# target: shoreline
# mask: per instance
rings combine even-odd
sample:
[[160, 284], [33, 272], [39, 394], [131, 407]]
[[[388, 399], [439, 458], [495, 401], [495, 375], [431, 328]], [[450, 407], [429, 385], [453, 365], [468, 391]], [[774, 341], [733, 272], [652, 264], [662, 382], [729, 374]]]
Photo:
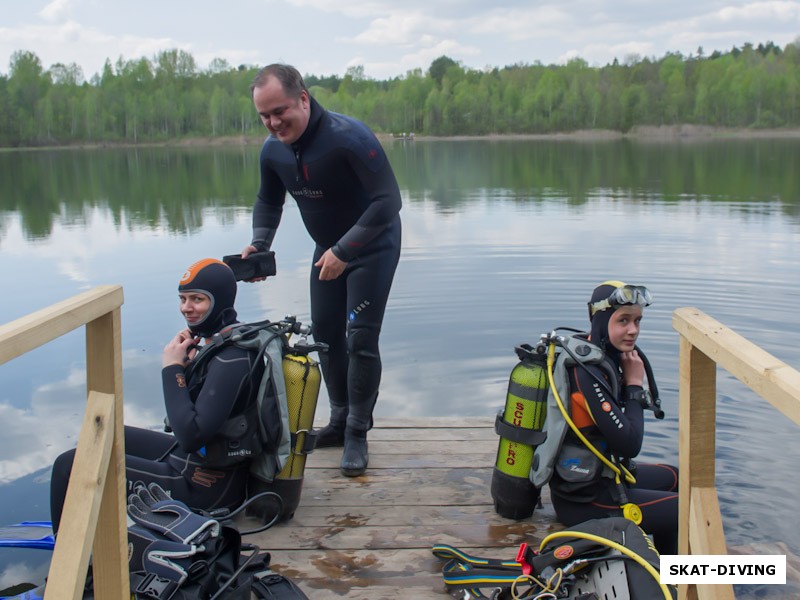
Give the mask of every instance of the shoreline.
[[[498, 134], [439, 136], [417, 134], [411, 139], [396, 137], [390, 133], [375, 133], [382, 143], [390, 142], [467, 141], [481, 140], [494, 141], [523, 141], [527, 140], [596, 142], [626, 139], [639, 142], [683, 142], [740, 139], [800, 139], [800, 128], [772, 129], [726, 128], [691, 125], [669, 126], [638, 126], [625, 133], [611, 130], [583, 130], [537, 134]], [[0, 152], [19, 151], [149, 147], [189, 147], [212, 146], [246, 146], [262, 144], [266, 135], [238, 135], [232, 136], [175, 138], [170, 140], [134, 143], [127, 141], [82, 142], [58, 145], [11, 147], [0, 147]]]
[[[412, 141], [421, 141], [512, 140], [555, 140], [578, 141], [605, 141], [627, 139], [635, 141], [695, 141], [739, 139], [800, 139], [800, 128], [764, 129], [738, 128], [726, 128], [691, 125], [677, 125], [673, 126], [638, 126], [625, 133], [611, 130], [579, 130], [571, 132], [558, 132], [543, 134], [492, 134], [469, 136], [439, 136], [415, 135]], [[395, 138], [390, 134], [379, 134], [379, 139], [393, 141], [411, 141], [401, 138]]]

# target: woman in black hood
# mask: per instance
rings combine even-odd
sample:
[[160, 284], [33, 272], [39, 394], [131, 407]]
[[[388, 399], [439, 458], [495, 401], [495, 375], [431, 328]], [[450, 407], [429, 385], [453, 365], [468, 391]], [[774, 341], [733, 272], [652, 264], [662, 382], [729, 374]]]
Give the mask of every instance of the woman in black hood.
[[649, 290], [642, 286], [631, 286], [619, 281], [606, 281], [595, 288], [588, 303], [591, 326], [589, 341], [603, 352], [603, 364], [592, 363], [567, 367], [569, 391], [570, 416], [584, 437], [612, 462], [625, 466], [635, 477], [635, 482], [615, 479], [611, 470], [589, 451], [586, 445], [569, 427], [560, 449], [550, 481], [551, 497], [559, 520], [568, 527], [593, 518], [623, 515], [622, 505], [632, 503], [641, 511], [641, 528], [652, 536], [659, 551], [666, 554], [677, 554], [678, 472], [675, 467], [661, 464], [641, 464], [634, 466], [631, 459], [639, 454], [644, 436], [644, 409], [649, 407], [649, 391], [645, 389], [645, 366], [636, 344], [644, 309], [653, 301]]
[[[208, 338], [236, 322], [237, 315], [234, 307], [237, 285], [231, 268], [217, 259], [204, 259], [191, 265], [179, 281], [178, 292], [181, 312], [188, 325], [166, 344], [162, 354], [162, 382], [166, 411], [171, 433], [125, 426], [126, 474], [129, 493], [139, 484], [157, 483], [173, 497], [196, 509], [236, 508], [245, 500], [249, 466], [249, 459], [234, 465], [210, 468], [206, 459], [206, 447], [220, 439], [222, 428], [231, 417], [241, 415], [254, 398], [258, 386], [251, 383], [254, 372], [260, 378], [261, 371], [253, 368], [256, 360], [253, 352], [228, 344], [208, 360], [204, 369], [188, 369], [203, 338]], [[67, 486], [74, 457], [74, 449], [59, 455], [53, 466], [51, 482], [51, 514], [54, 531], [58, 530]]]

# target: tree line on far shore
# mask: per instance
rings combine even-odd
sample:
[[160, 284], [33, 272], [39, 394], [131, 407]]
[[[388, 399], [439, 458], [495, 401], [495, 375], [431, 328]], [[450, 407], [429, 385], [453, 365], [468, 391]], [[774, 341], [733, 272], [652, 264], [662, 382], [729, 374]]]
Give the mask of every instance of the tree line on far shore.
[[[756, 46], [749, 44], [706, 56], [701, 47], [692, 57], [671, 52], [660, 58], [631, 57], [598, 68], [577, 57], [564, 65], [521, 64], [475, 71], [444, 55], [433, 61], [426, 72], [419, 68], [399, 77], [382, 81], [365, 78], [363, 66], [350, 68], [343, 77], [304, 75], [309, 91], [328, 109], [358, 117], [376, 131], [388, 133], [410, 132], [437, 136], [547, 133], [597, 129], [625, 132], [634, 127], [685, 124], [740, 128], [779, 128], [800, 126], [800, 39], [781, 48], [770, 42]], [[14, 147], [106, 142], [141, 143], [196, 136], [265, 135], [249, 96], [249, 86], [259, 67], [235, 66], [217, 58], [204, 70], [199, 70], [191, 54], [173, 48], [151, 58], [107, 60], [102, 72], [86, 81], [79, 65], [54, 64], [46, 70], [34, 53], [20, 50], [12, 55], [7, 76], [0, 74], [0, 147]]]

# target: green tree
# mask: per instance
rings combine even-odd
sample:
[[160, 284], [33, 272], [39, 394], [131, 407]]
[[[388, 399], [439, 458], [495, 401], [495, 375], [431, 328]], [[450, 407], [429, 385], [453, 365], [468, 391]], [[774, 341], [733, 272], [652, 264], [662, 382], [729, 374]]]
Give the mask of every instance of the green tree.
[[445, 76], [451, 68], [459, 66], [457, 62], [444, 55], [435, 59], [431, 64], [428, 71], [429, 75], [437, 85], [441, 88]]
[[8, 96], [16, 126], [12, 134], [12, 144], [16, 145], [22, 143], [34, 143], [38, 141], [39, 127], [37, 121], [39, 116], [37, 108], [41, 100], [43, 100], [51, 84], [49, 77], [44, 71], [38, 56], [31, 52], [25, 51], [17, 51], [12, 54], [9, 67]]

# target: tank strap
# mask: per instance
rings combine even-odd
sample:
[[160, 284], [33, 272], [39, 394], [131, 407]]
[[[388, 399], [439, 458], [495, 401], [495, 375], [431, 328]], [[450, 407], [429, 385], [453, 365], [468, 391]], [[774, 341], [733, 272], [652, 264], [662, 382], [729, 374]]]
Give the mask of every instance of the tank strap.
[[539, 446], [544, 442], [547, 436], [546, 432], [533, 430], [516, 425], [505, 420], [501, 411], [497, 414], [495, 424], [495, 432], [501, 437], [517, 443], [533, 446]]
[[317, 432], [313, 430], [301, 429], [303, 430], [298, 430], [294, 433], [291, 433], [291, 442], [294, 454], [305, 455], [312, 453], [316, 446]]

